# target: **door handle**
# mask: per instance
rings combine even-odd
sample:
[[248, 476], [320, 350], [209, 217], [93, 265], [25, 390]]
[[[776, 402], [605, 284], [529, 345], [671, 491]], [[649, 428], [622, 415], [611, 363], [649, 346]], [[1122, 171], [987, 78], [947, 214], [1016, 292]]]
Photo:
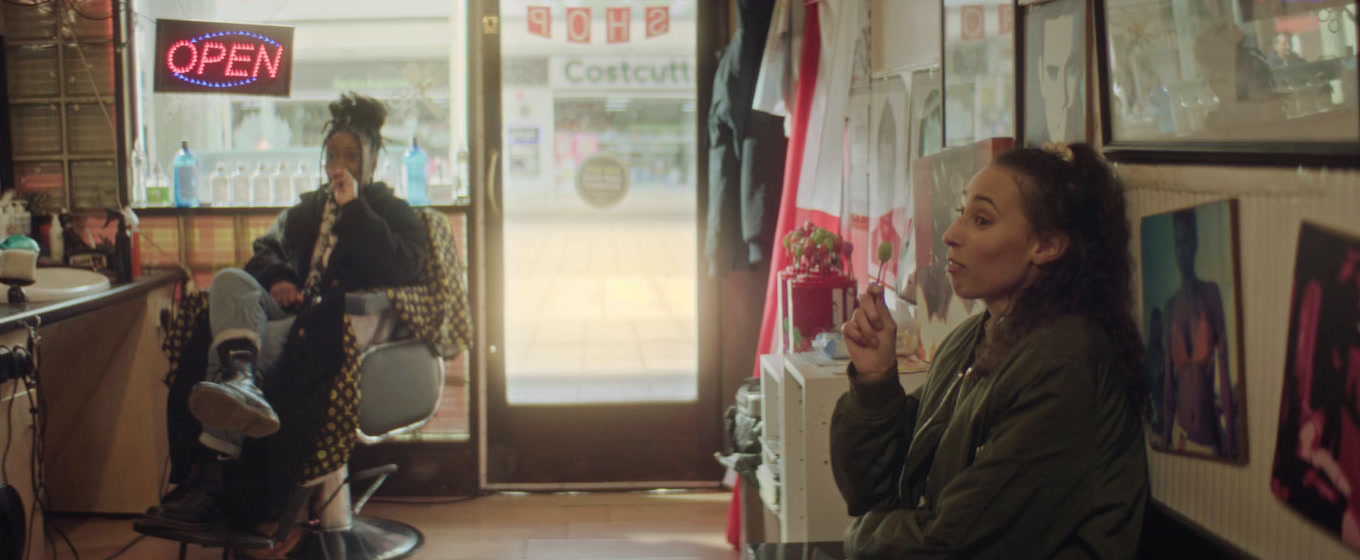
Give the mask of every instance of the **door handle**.
[[495, 215], [501, 215], [501, 209], [500, 204], [497, 200], [497, 195], [500, 194], [499, 150], [493, 150], [486, 171], [486, 194], [489, 205]]

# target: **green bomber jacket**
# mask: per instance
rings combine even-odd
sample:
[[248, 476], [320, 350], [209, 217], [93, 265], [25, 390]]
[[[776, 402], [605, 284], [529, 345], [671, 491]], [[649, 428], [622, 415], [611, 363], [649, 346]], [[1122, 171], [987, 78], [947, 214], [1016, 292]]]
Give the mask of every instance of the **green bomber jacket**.
[[846, 552], [854, 559], [975, 558], [1132, 558], [1136, 553], [1148, 492], [1146, 451], [1139, 411], [1128, 395], [1124, 379], [1137, 364], [1119, 364], [1107, 335], [1090, 318], [1064, 316], [1027, 335], [985, 376], [965, 368], [983, 337], [985, 314], [970, 318], [945, 339], [923, 386], [908, 396], [894, 376], [875, 381], [858, 380], [852, 366], [849, 391], [837, 402], [831, 425], [831, 459], [835, 480], [853, 519], [845, 534]]

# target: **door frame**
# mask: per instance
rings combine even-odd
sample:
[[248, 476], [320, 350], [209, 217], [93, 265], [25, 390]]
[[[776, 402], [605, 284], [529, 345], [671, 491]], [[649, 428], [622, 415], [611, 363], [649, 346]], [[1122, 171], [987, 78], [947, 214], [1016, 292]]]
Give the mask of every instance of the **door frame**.
[[[354, 444], [350, 464], [351, 472], [387, 464], [397, 464], [403, 467], [388, 477], [376, 494], [383, 496], [448, 496], [455, 497], [478, 496], [482, 491], [480, 469], [483, 378], [481, 374], [485, 353], [483, 316], [473, 311], [471, 340], [463, 351], [468, 361], [466, 387], [468, 431], [466, 439], [451, 439], [439, 437], [421, 438], [418, 431], [413, 439], [400, 438], [373, 445]], [[482, 258], [481, 228], [477, 227], [483, 213], [474, 202], [470, 206], [450, 205], [429, 205], [442, 214], [463, 214], [466, 260], [464, 264], [467, 280], [466, 294], [468, 307], [474, 311], [483, 296], [483, 280], [476, 265]], [[474, 125], [476, 89], [468, 79], [464, 106], [468, 111], [465, 124], [469, 154], [468, 185], [479, 185], [481, 171], [474, 165], [480, 132]], [[480, 24], [474, 12], [475, 7], [470, 5], [462, 16], [467, 42], [466, 62], [470, 74], [476, 61], [476, 48], [480, 41]], [[469, 188], [469, 194], [475, 199], [479, 189]]]
[[[500, 209], [503, 203], [501, 93], [500, 0], [469, 0], [469, 126], [472, 139], [470, 174], [473, 210], [473, 231], [468, 238], [479, 242], [469, 275], [475, 297], [474, 313], [479, 341], [473, 358], [476, 398], [474, 428], [479, 460], [478, 477], [480, 488], [489, 491], [612, 490], [664, 488], [715, 488], [721, 486], [721, 466], [712, 461], [713, 480], [663, 480], [583, 482], [491, 482], [489, 475], [492, 461], [488, 431], [489, 387], [496, 385], [490, 374], [497, 367], [504, 382], [503, 344], [505, 324], [502, 314], [488, 312], [493, 301], [502, 296], [504, 256], [489, 248], [503, 246]], [[698, 403], [700, 407], [693, 430], [700, 446], [719, 451], [724, 440], [722, 429], [723, 385], [718, 280], [709, 275], [709, 263], [700, 248], [693, 256], [697, 262]], [[730, 0], [718, 2], [696, 2], [696, 133], [695, 137], [696, 247], [703, 248], [707, 229], [708, 185], [708, 139], [707, 124], [718, 52], [728, 36], [726, 11], [730, 9]]]

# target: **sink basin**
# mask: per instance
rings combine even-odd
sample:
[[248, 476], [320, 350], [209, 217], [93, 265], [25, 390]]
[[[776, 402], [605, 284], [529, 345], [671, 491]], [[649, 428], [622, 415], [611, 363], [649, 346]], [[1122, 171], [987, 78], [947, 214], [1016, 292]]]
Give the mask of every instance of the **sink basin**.
[[30, 302], [40, 302], [84, 296], [104, 291], [110, 288], [111, 284], [107, 276], [88, 270], [64, 267], [47, 267], [35, 269], [35, 283], [22, 288]]

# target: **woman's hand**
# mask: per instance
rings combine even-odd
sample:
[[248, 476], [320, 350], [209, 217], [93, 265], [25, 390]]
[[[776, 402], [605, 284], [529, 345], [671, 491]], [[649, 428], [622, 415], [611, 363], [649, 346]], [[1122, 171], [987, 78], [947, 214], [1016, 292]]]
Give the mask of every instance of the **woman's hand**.
[[842, 328], [849, 354], [858, 374], [857, 378], [863, 381], [871, 381], [884, 378], [894, 371], [896, 360], [896, 325], [890, 315], [885, 303], [883, 285], [871, 283], [865, 293], [859, 296], [859, 307], [850, 320], [845, 323]]
[[302, 303], [302, 294], [297, 285], [290, 281], [285, 280], [274, 283], [269, 290], [271, 296], [279, 305], [282, 309], [289, 310], [294, 308]]
[[357, 181], [347, 170], [341, 169], [330, 174], [330, 184], [334, 198], [337, 204], [342, 207], [356, 198], [357, 194]]

